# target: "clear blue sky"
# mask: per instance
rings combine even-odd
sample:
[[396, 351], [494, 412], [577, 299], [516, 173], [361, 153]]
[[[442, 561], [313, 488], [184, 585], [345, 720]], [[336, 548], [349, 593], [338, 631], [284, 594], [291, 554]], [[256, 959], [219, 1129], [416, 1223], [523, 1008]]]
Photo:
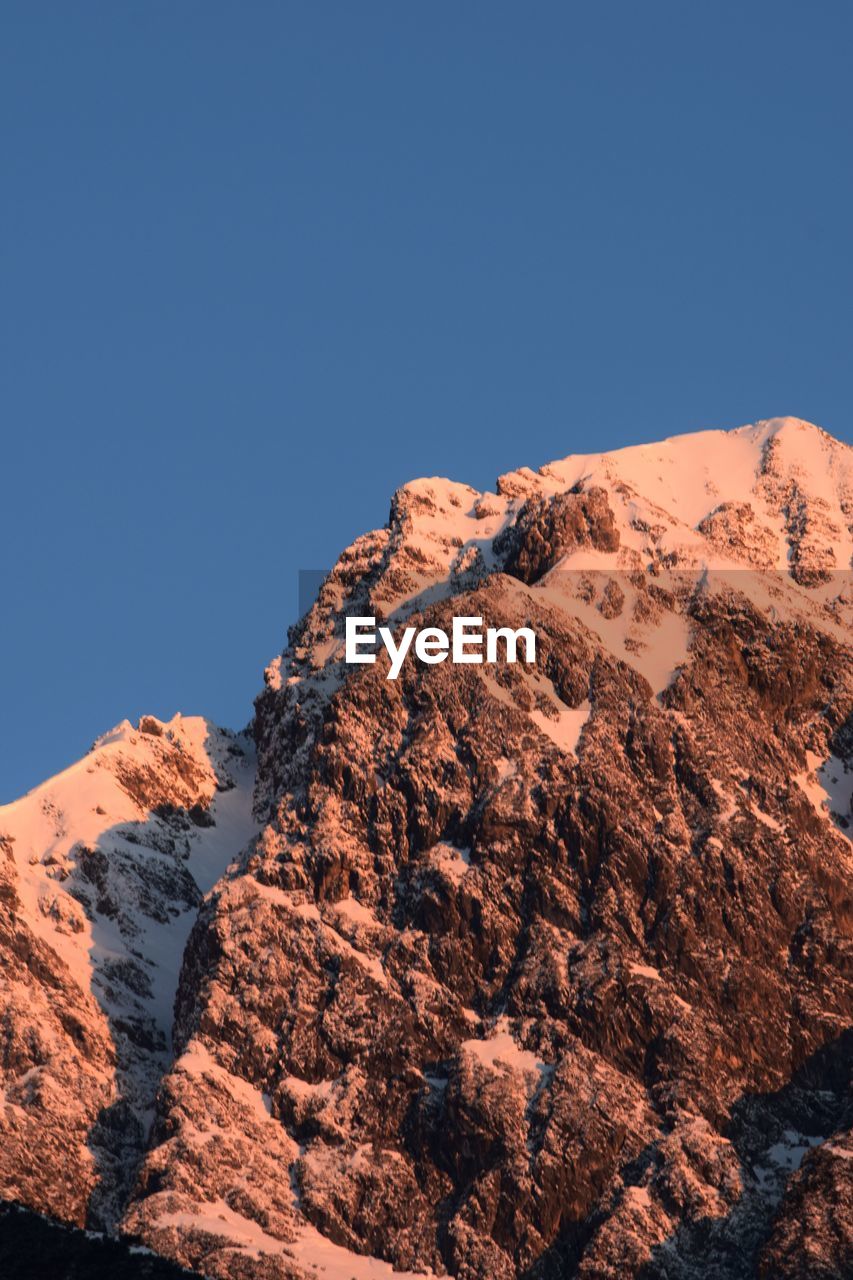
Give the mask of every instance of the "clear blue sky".
[[2, 426], [0, 693], [0, 799], [8, 799], [79, 756], [95, 736], [126, 715], [200, 713], [234, 727], [246, 723], [262, 672], [296, 613], [297, 568], [327, 565], [354, 535], [384, 522], [393, 488], [417, 474], [446, 474], [484, 488], [504, 469], [588, 450], [791, 412], [852, 439], [853, 7], [848, 3], [750, 3], [384, 2], [5, 0], [0, 23]]

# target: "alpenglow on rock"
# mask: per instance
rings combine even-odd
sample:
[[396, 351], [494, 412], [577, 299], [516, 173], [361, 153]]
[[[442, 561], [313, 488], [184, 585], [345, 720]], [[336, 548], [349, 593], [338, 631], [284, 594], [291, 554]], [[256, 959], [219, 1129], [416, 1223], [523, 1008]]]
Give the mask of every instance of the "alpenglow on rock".
[[[55, 1219], [125, 1237], [197, 1273], [226, 1280], [352, 1280], [446, 1275], [457, 1279], [846, 1277], [853, 1267], [853, 450], [808, 423], [783, 418], [728, 432], [706, 432], [504, 475], [492, 494], [440, 479], [417, 480], [394, 495], [389, 522], [345, 550], [265, 679], [248, 736], [231, 734], [196, 718], [123, 724], [71, 769], [0, 811], [1, 1071], [0, 1196]], [[409, 654], [392, 681], [385, 651], [369, 666], [344, 663], [346, 617], [451, 632], [454, 615], [536, 633], [535, 664], [425, 665]]]

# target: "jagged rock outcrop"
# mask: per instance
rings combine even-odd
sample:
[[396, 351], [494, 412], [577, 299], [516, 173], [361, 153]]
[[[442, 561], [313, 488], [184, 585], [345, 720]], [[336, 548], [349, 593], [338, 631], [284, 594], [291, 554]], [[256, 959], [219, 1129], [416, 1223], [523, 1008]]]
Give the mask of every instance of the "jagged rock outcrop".
[[592, 548], [605, 552], [616, 552], [619, 547], [619, 532], [604, 489], [594, 486], [587, 491], [578, 493], [559, 493], [548, 497], [534, 496], [525, 501], [513, 522], [495, 539], [494, 549], [501, 556], [504, 571], [528, 583], [536, 582], [565, 556], [579, 548]]

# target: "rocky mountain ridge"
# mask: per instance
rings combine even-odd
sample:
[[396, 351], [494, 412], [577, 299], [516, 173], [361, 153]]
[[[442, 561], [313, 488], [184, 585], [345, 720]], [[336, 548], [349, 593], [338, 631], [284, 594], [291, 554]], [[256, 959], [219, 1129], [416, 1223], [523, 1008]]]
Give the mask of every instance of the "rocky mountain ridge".
[[[0, 1194], [66, 1221], [105, 1226], [207, 1276], [293, 1279], [432, 1275], [474, 1280], [569, 1276], [845, 1276], [853, 1263], [853, 967], [853, 811], [853, 451], [810, 424], [789, 418], [511, 472], [490, 495], [444, 480], [418, 480], [395, 494], [388, 524], [345, 550], [265, 679], [249, 742], [199, 721], [142, 721], [0, 814], [4, 975], [7, 991], [0, 1059], [5, 1089]], [[408, 657], [398, 680], [343, 664], [343, 619], [353, 613], [447, 628], [452, 613], [482, 616], [488, 625], [533, 626], [539, 641], [535, 668], [426, 667]], [[61, 1178], [40, 1177], [29, 1151], [52, 1151]]]

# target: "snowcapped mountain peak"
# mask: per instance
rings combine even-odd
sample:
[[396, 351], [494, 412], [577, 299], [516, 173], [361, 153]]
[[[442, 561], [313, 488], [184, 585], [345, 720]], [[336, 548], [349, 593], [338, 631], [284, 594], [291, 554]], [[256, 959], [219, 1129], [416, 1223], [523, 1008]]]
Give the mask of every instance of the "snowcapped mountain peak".
[[853, 555], [853, 450], [815, 425], [794, 417], [781, 417], [730, 430], [706, 430], [606, 452], [570, 455], [534, 470], [524, 467], [499, 477], [495, 493], [484, 493], [442, 478], [421, 478], [402, 487], [394, 497], [389, 525], [392, 541], [382, 549], [393, 556], [397, 568], [428, 574], [448, 573], [481, 557], [487, 568], [497, 567], [491, 547], [528, 499], [602, 488], [613, 511], [623, 554], [612, 561], [626, 565], [629, 550], [639, 552], [646, 562], [677, 551], [683, 566], [715, 567], [727, 559], [755, 569], [775, 568], [803, 581], [827, 571], [849, 569]]
[[519, 499], [602, 487], [614, 511], [623, 549], [637, 550], [648, 564], [661, 553], [673, 564], [673, 552], [682, 566], [721, 567], [726, 559], [754, 569], [786, 571], [804, 585], [813, 585], [829, 571], [850, 569], [853, 552], [853, 450], [818, 427], [796, 418], [776, 418], [728, 431], [707, 430], [604, 453], [575, 455], [547, 464], [535, 473], [525, 469], [499, 478], [498, 492]]
[[514, 549], [520, 541], [539, 540], [541, 569], [534, 581], [527, 569], [522, 575], [529, 586], [564, 594], [569, 576], [666, 574], [680, 592], [692, 590], [707, 572], [753, 574], [752, 590], [763, 597], [767, 573], [780, 575], [834, 611], [850, 612], [849, 572], [853, 561], [853, 450], [814, 425], [795, 418], [775, 418], [731, 430], [707, 430], [607, 452], [571, 455], [533, 470], [525, 467], [501, 476], [493, 493], [437, 477], [421, 477], [395, 492], [387, 526], [361, 538], [342, 554], [312, 609], [296, 629], [297, 643], [267, 671], [269, 687], [297, 689], [300, 703], [322, 702], [337, 689], [342, 670], [344, 615], [355, 611], [400, 623], [411, 614], [505, 572], [518, 578]]
[[162, 721], [151, 715], [144, 715], [135, 727], [127, 718], [95, 740], [92, 750], [122, 742], [136, 745], [139, 735], [146, 735], [150, 738], [164, 738], [169, 743], [180, 744], [181, 748], [191, 752], [200, 763], [206, 758], [205, 743], [215, 743], [219, 730], [202, 716], [186, 716], [177, 712], [169, 721]]
[[761, 420], [754, 424], [732, 429], [731, 434], [755, 434], [762, 442], [782, 436], [812, 439], [819, 437], [832, 448], [849, 449], [847, 445], [836, 439], [818, 425], [807, 420], [794, 416], [782, 416]]

